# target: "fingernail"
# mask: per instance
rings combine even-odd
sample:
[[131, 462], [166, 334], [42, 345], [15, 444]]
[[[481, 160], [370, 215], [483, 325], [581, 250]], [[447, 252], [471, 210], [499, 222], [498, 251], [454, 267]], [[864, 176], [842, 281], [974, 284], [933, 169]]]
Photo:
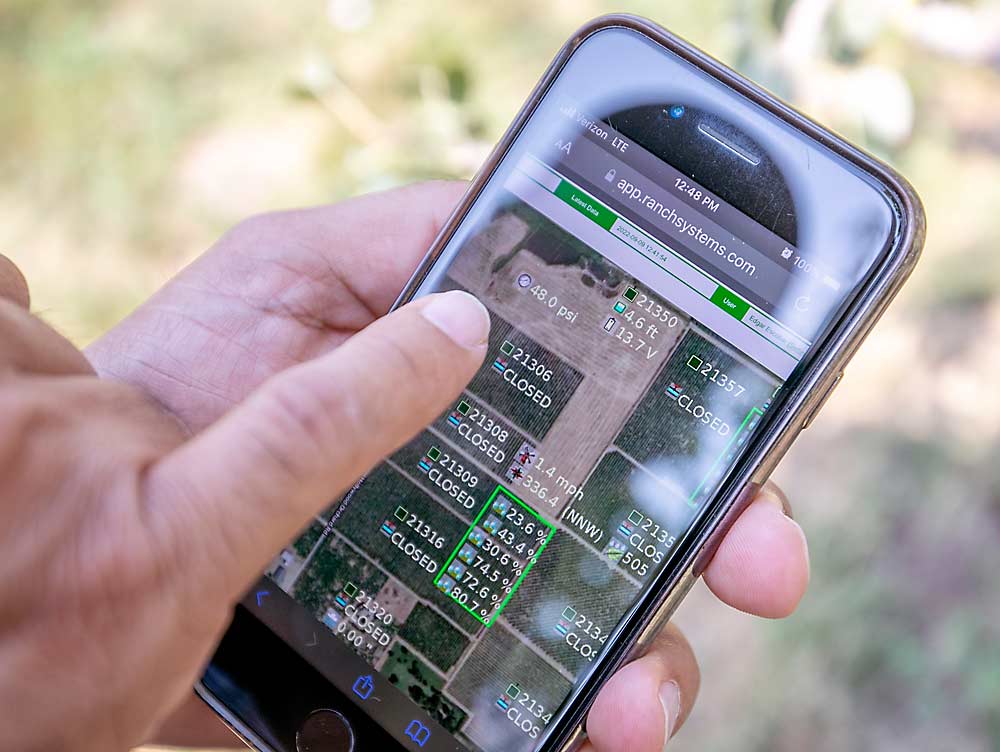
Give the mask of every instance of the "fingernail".
[[794, 520], [794, 517], [790, 502], [782, 490], [775, 484], [768, 482], [761, 491], [760, 496], [780, 508], [785, 516]]
[[681, 703], [679, 686], [675, 681], [671, 680], [661, 685], [659, 692], [659, 697], [665, 713], [665, 742], [670, 739], [680, 714]]
[[457, 344], [465, 348], [474, 348], [486, 344], [490, 327], [490, 317], [488, 311], [479, 300], [472, 295], [463, 291], [450, 291], [433, 295], [430, 301], [421, 310], [423, 316]]

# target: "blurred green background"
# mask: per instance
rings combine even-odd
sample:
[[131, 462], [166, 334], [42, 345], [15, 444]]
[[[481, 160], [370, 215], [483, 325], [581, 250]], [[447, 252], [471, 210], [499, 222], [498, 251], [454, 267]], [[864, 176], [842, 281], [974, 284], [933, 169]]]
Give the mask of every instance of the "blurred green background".
[[278, 3], [249, 0], [94, 1], [2, 0], [0, 21], [0, 248], [21, 266], [32, 285], [35, 309], [81, 345], [103, 332], [240, 217], [262, 210], [330, 200], [428, 177], [470, 177], [563, 40], [584, 20], [605, 11], [626, 10], [652, 17], [896, 165], [914, 183], [926, 204], [930, 230], [925, 255], [909, 286], [857, 357], [831, 403], [777, 471], [811, 540], [813, 586], [796, 616], [777, 624], [732, 612], [698, 588], [677, 615], [699, 652], [705, 674], [699, 706], [671, 749], [704, 751], [1000, 750], [1000, 378], [1000, 3], [887, 0], [711, 0], [609, 4], [595, 0], [506, 2], [317, 0]]

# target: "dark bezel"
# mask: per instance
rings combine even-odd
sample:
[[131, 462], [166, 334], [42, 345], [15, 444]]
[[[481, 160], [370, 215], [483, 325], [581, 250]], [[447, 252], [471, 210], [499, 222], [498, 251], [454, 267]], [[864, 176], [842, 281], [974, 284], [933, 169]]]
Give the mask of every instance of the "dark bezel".
[[[669, 617], [712, 554], [717, 542], [787, 450], [841, 374], [844, 367], [909, 275], [921, 251], [925, 229], [924, 216], [918, 197], [906, 181], [883, 163], [848, 143], [703, 52], [645, 19], [628, 15], [611, 15], [598, 18], [581, 27], [554, 59], [509, 128], [475, 178], [421, 264], [397, 300], [396, 306], [408, 301], [420, 285], [552, 83], [574, 51], [592, 34], [614, 27], [636, 31], [721, 82], [861, 170], [879, 184], [895, 218], [889, 248], [809, 358], [791, 376], [711, 507], [684, 539], [673, 568], [658, 577], [608, 642], [612, 647], [596, 669], [590, 681], [573, 691], [564, 711], [554, 717], [541, 740], [540, 750], [570, 749], [582, 739], [581, 728], [587, 710], [601, 684]], [[249, 627], [237, 620], [225, 637], [219, 654], [237, 644], [249, 652], [244, 660], [250, 661], [270, 650], [290, 649], [270, 631], [249, 644], [241, 632]], [[259, 728], [255, 731], [229, 707], [226, 701], [201, 683], [197, 691], [247, 742], [266, 750]], [[254, 696], [265, 696], [264, 687], [279, 681], [287, 688], [301, 669], [289, 660], [288, 671], [246, 672], [248, 685], [240, 688]], [[338, 692], [331, 687], [321, 698], [301, 698], [301, 718], [320, 705], [344, 709], [329, 702]], [[258, 680], [262, 690], [249, 685]]]

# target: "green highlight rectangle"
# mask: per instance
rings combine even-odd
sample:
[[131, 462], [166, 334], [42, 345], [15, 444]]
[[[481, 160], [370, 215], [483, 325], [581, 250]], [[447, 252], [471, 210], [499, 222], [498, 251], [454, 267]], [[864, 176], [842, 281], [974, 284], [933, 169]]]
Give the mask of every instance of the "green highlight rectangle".
[[457, 406], [457, 410], [462, 416], [467, 415], [471, 408], [471, 405], [467, 401], [463, 400]]
[[692, 492], [687, 501], [688, 505], [693, 508], [697, 508], [698, 504], [695, 500], [711, 477], [718, 466], [723, 460], [737, 440], [740, 435], [751, 421], [757, 416], [763, 415], [763, 411], [758, 407], [754, 406], [748, 413], [743, 420], [736, 432], [734, 432], [729, 442], [713, 463], [695, 490]]
[[636, 288], [629, 286], [625, 291], [622, 296], [629, 302], [633, 302], [637, 296], [637, 292]]
[[616, 214], [588, 194], [564, 180], [557, 187], [554, 194], [568, 204], [606, 230], [609, 230], [618, 218]]
[[738, 320], [742, 320], [743, 316], [746, 314], [750, 307], [749, 303], [738, 296], [726, 288], [720, 285], [710, 298], [711, 302]]
[[514, 349], [514, 345], [509, 341], [504, 341], [500, 348], [501, 353], [508, 355], [512, 353]]
[[431, 460], [436, 462], [441, 456], [441, 451], [437, 446], [433, 446], [428, 450], [427, 455]]
[[344, 588], [344, 593], [349, 597], [353, 597], [357, 594], [358, 590], [357, 586], [349, 581]]
[[437, 587], [442, 576], [444, 576], [458, 553], [468, 540], [469, 536], [492, 506], [497, 496], [501, 493], [513, 502], [520, 506], [543, 526], [550, 530], [547, 536], [526, 566], [506, 597], [498, 607], [493, 615], [486, 621], [478, 614], [449, 593], [448, 596], [477, 620], [488, 628], [492, 626], [509, 602], [523, 581], [554, 535], [556, 529], [554, 525], [543, 518], [540, 514], [517, 497], [502, 485], [498, 485], [491, 494], [487, 501], [450, 555], [433, 583]]
[[404, 521], [407, 515], [407, 511], [404, 506], [399, 505], [396, 509], [394, 513], [395, 518], [400, 521]]

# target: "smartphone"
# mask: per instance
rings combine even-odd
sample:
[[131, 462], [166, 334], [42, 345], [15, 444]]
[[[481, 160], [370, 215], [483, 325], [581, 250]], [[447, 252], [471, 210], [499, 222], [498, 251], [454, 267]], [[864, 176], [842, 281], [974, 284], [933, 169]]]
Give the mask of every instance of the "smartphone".
[[486, 362], [450, 409], [323, 512], [282, 552], [243, 600], [197, 691], [252, 747], [277, 752], [400, 750], [491, 752], [570, 750], [583, 739], [586, 711], [602, 683], [657, 632], [710, 560], [717, 542], [841, 378], [843, 367], [911, 271], [923, 241], [924, 221], [917, 196], [894, 172], [668, 32], [636, 17], [610, 15], [587, 24], [562, 48], [398, 300], [459, 288], [477, 295], [493, 316]]

